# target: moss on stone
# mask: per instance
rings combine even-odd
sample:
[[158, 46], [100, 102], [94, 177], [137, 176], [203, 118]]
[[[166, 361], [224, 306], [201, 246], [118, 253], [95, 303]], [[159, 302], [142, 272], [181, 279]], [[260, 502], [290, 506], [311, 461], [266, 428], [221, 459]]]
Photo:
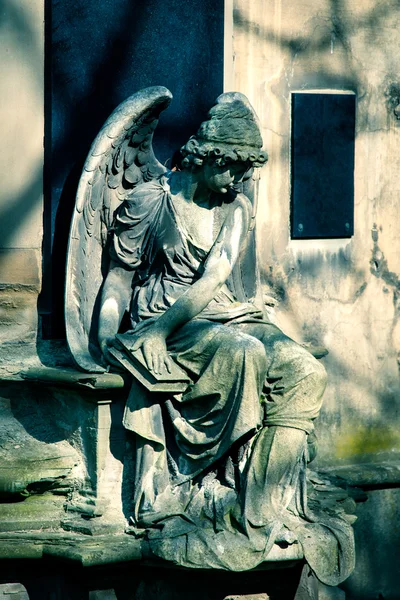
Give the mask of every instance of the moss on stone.
[[372, 454], [389, 451], [393, 449], [400, 449], [400, 432], [394, 431], [386, 427], [380, 426], [374, 426], [370, 427], [364, 427], [341, 435], [336, 446], [336, 457], [342, 459], [346, 459], [363, 455]]

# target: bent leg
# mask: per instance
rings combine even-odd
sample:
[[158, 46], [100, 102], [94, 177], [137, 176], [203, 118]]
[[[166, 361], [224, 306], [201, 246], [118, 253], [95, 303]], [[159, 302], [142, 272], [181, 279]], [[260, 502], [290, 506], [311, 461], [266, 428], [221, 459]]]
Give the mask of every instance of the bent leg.
[[292, 427], [310, 433], [314, 430], [313, 421], [319, 414], [326, 385], [326, 372], [322, 364], [318, 361], [304, 348], [289, 338], [273, 324], [260, 324], [246, 323], [234, 327], [260, 340], [264, 344], [267, 360], [266, 379], [264, 389], [266, 408], [265, 425], [274, 426]]
[[264, 346], [259, 340], [243, 332], [234, 330], [221, 324], [198, 320], [190, 322], [179, 330], [168, 339], [168, 349], [176, 362], [188, 372], [193, 382], [181, 397], [173, 398], [165, 404], [172, 427], [174, 441], [177, 448], [177, 461], [183, 474], [193, 476], [205, 469], [229, 451], [233, 443], [262, 426], [263, 408], [260, 402], [267, 366]]
[[254, 528], [266, 527], [276, 539], [291, 540], [289, 533], [282, 525], [292, 524], [293, 520], [287, 509], [295, 500], [298, 510], [302, 505], [305, 513], [305, 480], [307, 449], [307, 435], [314, 430], [313, 420], [318, 416], [322, 401], [322, 396], [326, 386], [326, 375], [324, 367], [308, 352], [285, 335], [273, 325], [253, 324], [242, 324], [239, 328], [263, 342], [267, 358], [266, 380], [264, 389], [266, 406], [265, 427], [259, 434], [255, 442], [247, 471], [244, 504], [244, 515], [248, 524]]

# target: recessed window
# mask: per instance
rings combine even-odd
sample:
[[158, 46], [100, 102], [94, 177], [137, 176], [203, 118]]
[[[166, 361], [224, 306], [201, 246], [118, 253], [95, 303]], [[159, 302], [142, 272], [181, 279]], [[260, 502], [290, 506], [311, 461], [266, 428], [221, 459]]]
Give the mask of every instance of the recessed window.
[[348, 93], [292, 93], [292, 136], [291, 157], [292, 179], [291, 210], [291, 239], [340, 238], [350, 238], [354, 231], [354, 152], [356, 95]]

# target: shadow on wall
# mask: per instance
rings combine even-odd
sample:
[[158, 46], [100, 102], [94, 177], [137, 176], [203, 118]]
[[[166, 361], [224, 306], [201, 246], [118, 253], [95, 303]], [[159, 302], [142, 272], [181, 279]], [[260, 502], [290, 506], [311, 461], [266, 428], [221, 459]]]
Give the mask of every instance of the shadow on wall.
[[[113, 34], [102, 49], [102, 54], [96, 55], [96, 66], [81, 88], [75, 84], [76, 89], [81, 92], [70, 105], [70, 111], [62, 116], [69, 125], [65, 135], [52, 149], [55, 162], [69, 156], [76, 140], [80, 139], [82, 151], [74, 156], [74, 164], [62, 186], [61, 198], [57, 212], [52, 214], [51, 206], [46, 207], [45, 224], [43, 289], [39, 304], [41, 312], [50, 312], [51, 287], [58, 291], [55, 295], [58, 335], [63, 335], [63, 296], [65, 255], [68, 235], [68, 227], [73, 209], [75, 192], [85, 157], [92, 141], [106, 118], [119, 101], [114, 91], [121, 85], [121, 72], [135, 54], [135, 47], [142, 32], [148, 30], [150, 13], [141, 4], [131, 3], [125, 4], [125, 11], [117, 15], [118, 27], [114, 27]], [[363, 91], [362, 77], [350, 59], [351, 51], [348, 40], [355, 30], [368, 29], [372, 42], [377, 38], [382, 21], [399, 6], [397, 1], [393, 0], [375, 6], [361, 16], [354, 16], [345, 0], [328, 0], [326, 14], [319, 17], [312, 37], [299, 36], [295, 37], [284, 36], [276, 37], [272, 29], [266, 29], [247, 20], [240, 10], [235, 11], [235, 26], [281, 47], [291, 53], [293, 59], [321, 52], [329, 48], [332, 41], [343, 46], [347, 57], [346, 82], [342, 77], [341, 84], [359, 93]], [[12, 29], [19, 44], [24, 50], [26, 61], [36, 75], [38, 86], [42, 86], [42, 55], [34, 40], [36, 32], [32, 30], [28, 15], [18, 8], [12, 0], [0, 0], [0, 28]], [[42, 181], [42, 171], [40, 167], [34, 172], [21, 195], [11, 199], [9, 205], [0, 210], [1, 222], [11, 221], [11, 215], [18, 214], [24, 219], [29, 219], [33, 198], [39, 198]], [[178, 139], [181, 129], [179, 123], [173, 126], [173, 119], [168, 119], [168, 126], [162, 124], [157, 131], [159, 139], [171, 138], [173, 133]], [[320, 71], [313, 75], [323, 86], [334, 87], [337, 81], [333, 75]], [[51, 91], [47, 80], [46, 134], [51, 135], [50, 107], [49, 103]], [[52, 0], [45, 0], [48, 13], [47, 28], [51, 26]], [[55, 71], [54, 78], [65, 86], [68, 82], [62, 81], [63, 73]], [[154, 84], [149, 73], [142, 79], [146, 85]], [[47, 155], [46, 161], [49, 171], [57, 166], [50, 163]], [[11, 229], [6, 232], [5, 243], [14, 233]], [[97, 103], [97, 92], [101, 93], [103, 99]], [[382, 48], [389, 57], [390, 47]], [[54, 245], [52, 245], [51, 234], [55, 230]], [[130, 51], [126, 51], [128, 43]]]
[[[330, 48], [332, 43], [338, 43], [351, 55], [350, 37], [360, 30], [368, 30], [372, 36], [370, 40], [371, 44], [379, 40], [379, 29], [382, 23], [391, 13], [398, 11], [398, 0], [391, 0], [378, 4], [361, 16], [355, 15], [348, 0], [327, 0], [325, 13], [319, 10], [315, 17], [315, 26], [312, 37], [301, 36], [291, 37], [283, 35], [276, 36], [274, 31], [261, 26], [257, 23], [248, 20], [241, 10], [236, 10], [234, 17], [235, 27], [252, 34], [263, 40], [279, 46], [284, 50], [288, 51], [292, 56], [310, 55], [318, 53]], [[347, 75], [349, 79], [357, 82], [360, 74], [349, 60]], [[392, 59], [390, 47], [383, 47], [387, 60]]]
[[[290, 67], [281, 73], [281, 77], [271, 83], [271, 92], [275, 94], [275, 88], [288, 97], [290, 89], [319, 89], [346, 89], [357, 93], [358, 103], [376, 101], [375, 94], [369, 72], [356, 56], [357, 42], [353, 44], [355, 38], [370, 49], [370, 53], [366, 59], [370, 69], [382, 74], [382, 67], [385, 71], [384, 82], [379, 84], [378, 94], [390, 115], [396, 122], [400, 122], [400, 92], [398, 56], [392, 44], [384, 43], [385, 37], [383, 29], [385, 22], [398, 14], [398, 0], [387, 0], [381, 3], [375, 3], [374, 7], [362, 13], [354, 8], [349, 0], [325, 0], [325, 9], [322, 2], [314, 14], [305, 24], [309, 35], [303, 35], [304, 28], [296, 35], [289, 36], [281, 31], [277, 32], [249, 19], [243, 10], [238, 9], [234, 11], [234, 25], [235, 29], [279, 48], [290, 58]], [[341, 49], [342, 66], [339, 72], [329, 71], [327, 57]], [[379, 130], [380, 125], [368, 123], [359, 111], [357, 118], [357, 130]], [[395, 30], [396, 23], [388, 25], [390, 29]]]
[[[0, 34], [12, 31], [15, 41], [24, 57], [24, 61], [37, 84], [38, 89], [42, 90], [43, 82], [43, 56], [41, 47], [37, 43], [39, 38], [38, 32], [33, 29], [27, 14], [17, 6], [17, 3], [10, 0], [0, 0]], [[41, 200], [43, 174], [41, 165], [33, 172], [22, 193], [15, 197], [10, 197], [7, 205], [0, 207], [0, 222], [4, 223], [15, 222], [14, 214], [20, 215], [22, 220], [28, 220], [34, 207], [33, 201]], [[5, 248], [15, 233], [12, 228], [3, 228], [1, 244]], [[22, 115], [20, 124], [21, 130], [27, 129], [30, 125], [24, 121]]]
[[[56, 319], [49, 325], [56, 337], [64, 335], [63, 303], [64, 271], [69, 228], [78, 183], [83, 164], [91, 144], [106, 119], [118, 104], [136, 90], [151, 85], [167, 85], [176, 98], [158, 130], [155, 142], [158, 156], [165, 162], [194, 130], [210, 106], [210, 93], [213, 101], [222, 90], [223, 38], [223, 0], [205, 3], [205, 9], [193, 15], [191, 2], [170, 0], [163, 10], [170, 8], [168, 15], [161, 14], [159, 0], [151, 0], [147, 3], [121, 0], [110, 14], [110, 3], [88, 2], [83, 8], [81, 2], [72, 1], [67, 7], [45, 0], [46, 68], [45, 95], [45, 202], [43, 256], [43, 287], [39, 302], [39, 313], [55, 313]], [[21, 8], [14, 0], [0, 0], [0, 25], [24, 52], [21, 61], [34, 75], [40, 93], [43, 86], [43, 57], [39, 33], [31, 23], [30, 9]], [[24, 186], [24, 192], [0, 209], [2, 223], [16, 223], [15, 215], [19, 215], [18, 225], [29, 218], [32, 210], [41, 197], [43, 175], [41, 163]], [[7, 245], [16, 231], [14, 227], [8, 227], [4, 233], [3, 244]], [[204, 30], [207, 25], [211, 41], [203, 48], [198, 40], [205, 39]], [[53, 59], [55, 54], [67, 56], [68, 68]], [[87, 40], [78, 37], [74, 28], [86, 29]], [[184, 37], [179, 35], [186, 22], [192, 22], [192, 28], [184, 28]], [[207, 89], [201, 90], [198, 82], [207, 82]], [[82, 62], [82, 48], [86, 48], [84, 60]], [[65, 11], [68, 18], [60, 20]]]
[[[273, 255], [274, 246], [282, 249], [286, 244], [277, 242], [278, 234], [272, 235], [265, 226], [265, 246], [273, 250], [264, 252], [264, 279], [279, 298], [284, 313], [290, 313], [294, 328], [316, 345], [327, 345], [330, 353], [325, 362], [331, 377], [330, 403], [324, 406], [320, 421], [325, 436], [333, 442], [339, 436], [338, 431], [349, 432], [348, 439], [339, 440], [341, 458], [360, 457], [400, 450], [400, 436], [394, 431], [398, 418], [398, 402], [399, 384], [392, 334], [400, 315], [398, 277], [383, 264], [379, 247], [368, 255], [370, 238], [365, 244], [359, 239], [345, 247], [353, 254], [348, 257], [343, 249], [321, 253], [289, 249], [278, 256]], [[254, 90], [263, 90], [268, 86], [268, 93], [279, 96], [278, 102], [271, 102], [263, 96], [262, 102], [273, 109], [276, 121], [272, 133], [280, 136], [276, 146], [282, 154], [271, 158], [269, 169], [280, 160], [287, 169], [290, 146], [289, 129], [287, 123], [279, 129], [279, 111], [289, 111], [287, 103], [292, 89], [332, 88], [352, 90], [358, 95], [357, 136], [362, 132], [366, 134], [359, 147], [382, 148], [381, 132], [400, 125], [395, 107], [400, 105], [398, 62], [394, 44], [399, 5], [397, 1], [390, 0], [380, 3], [362, 3], [357, 7], [347, 0], [326, 0], [318, 3], [313, 13], [311, 8], [297, 12], [304, 20], [303, 27], [294, 21], [284, 23], [290, 3], [280, 3], [273, 9], [273, 3], [266, 3], [276, 12], [268, 16], [267, 26], [260, 24], [258, 14], [243, 4], [244, 9], [234, 12], [234, 28], [252, 41], [254, 53], [259, 39], [261, 52], [272, 57], [274, 67], [267, 71], [266, 80], [255, 82]], [[386, 299], [387, 314], [382, 314], [372, 304], [380, 299], [373, 294], [379, 287]], [[350, 331], [353, 315], [353, 331], [359, 327], [361, 341], [358, 348], [353, 335], [346, 346], [346, 337]], [[325, 338], [329, 339], [340, 320], [344, 327], [331, 346]], [[382, 198], [368, 198], [368, 202], [390, 202], [390, 190], [384, 189]], [[281, 238], [289, 235], [287, 224], [284, 217], [278, 224]], [[332, 53], [340, 53], [335, 63], [329, 58]], [[281, 17], [283, 30], [274, 29]], [[303, 330], [304, 316], [310, 330]], [[333, 446], [326, 445], [326, 453], [333, 452]], [[360, 248], [366, 251], [360, 260]], [[299, 299], [297, 310], [293, 303]], [[352, 426], [357, 430], [350, 436]], [[375, 346], [379, 337], [379, 351]], [[363, 221], [363, 232], [368, 235]], [[391, 298], [395, 309], [392, 314]], [[306, 21], [307, 10], [311, 17]], [[284, 112], [282, 121], [288, 119]], [[385, 182], [385, 175], [378, 175]], [[273, 207], [277, 210], [277, 198]], [[387, 35], [392, 36], [387, 44]]]
[[[63, 25], [55, 23], [56, 32], [53, 36], [52, 4], [51, 0], [46, 0], [45, 6], [46, 16], [46, 50], [45, 115], [45, 180], [44, 184], [45, 202], [44, 227], [44, 245], [43, 250], [44, 264], [42, 294], [39, 298], [39, 312], [50, 315], [54, 312], [56, 319], [44, 324], [44, 337], [65, 337], [63, 300], [64, 302], [65, 266], [69, 229], [74, 207], [76, 192], [83, 166], [90, 146], [102, 125], [117, 104], [113, 94], [124, 65], [130, 57], [125, 48], [127, 38], [133, 40], [143, 26], [143, 11], [137, 9], [134, 3], [127, 4], [124, 14], [118, 16], [119, 27], [115, 29], [113, 36], [104, 46], [102, 55], [96, 57], [96, 67], [91, 73], [85, 73], [84, 85], [80, 87], [75, 80], [73, 88], [78, 95], [70, 105], [64, 104], [62, 108], [68, 110], [62, 116], [64, 122], [69, 124], [63, 136], [54, 141], [52, 116], [53, 112], [53, 101], [57, 102], [57, 98], [53, 98], [53, 76], [54, 86], [68, 93], [68, 81], [63, 80], [64, 74], [57, 69], [57, 63], [51, 70], [52, 47], [53, 37], [57, 37], [57, 29]], [[52, 214], [56, 207], [52, 207], [52, 179], [54, 170], [61, 170], [58, 161], [73, 161], [73, 166], [64, 183], [59, 182], [62, 189], [56, 213]], [[71, 5], [71, 19], [78, 7]], [[66, 43], [55, 39], [56, 44]], [[101, 99], [101, 103], [96, 100], [97, 94]], [[79, 153], [77, 147], [82, 148]]]
[[[330, 386], [317, 427], [325, 439], [323, 460], [328, 463], [333, 460], [364, 462], [370, 460], [395, 458], [400, 450], [400, 434], [398, 430], [398, 404], [399, 384], [395, 351], [381, 352], [373, 345], [378, 337], [382, 347], [392, 349], [394, 331], [400, 317], [398, 276], [388, 270], [386, 259], [380, 250], [379, 261], [374, 257], [378, 251], [373, 249], [370, 261], [365, 263], [371, 269], [357, 269], [341, 248], [335, 253], [324, 256], [322, 252], [286, 257], [281, 268], [273, 269], [266, 279], [275, 296], [279, 298], [278, 318], [283, 324], [287, 318], [306, 342], [319, 347], [325, 339], [329, 354], [323, 361], [330, 376]], [[383, 314], [382, 324], [372, 315], [365, 312], [374, 301], [373, 292], [376, 277], [387, 285], [385, 294], [389, 307], [393, 304], [393, 313]], [[294, 304], [300, 296], [308, 308], [305, 321], [301, 320], [304, 313]], [[326, 314], [324, 319], [319, 319], [322, 307]], [[327, 286], [329, 286], [329, 298], [325, 295]], [[356, 329], [358, 340], [353, 336]], [[292, 294], [285, 293], [289, 287]], [[351, 275], [351, 286], [347, 284]], [[373, 287], [367, 292], [368, 285]]]

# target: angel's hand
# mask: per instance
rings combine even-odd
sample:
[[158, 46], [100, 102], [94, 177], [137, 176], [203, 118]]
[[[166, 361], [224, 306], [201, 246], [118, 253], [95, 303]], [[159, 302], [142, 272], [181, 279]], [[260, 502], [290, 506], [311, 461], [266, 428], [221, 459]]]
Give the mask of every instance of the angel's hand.
[[149, 370], [157, 374], [171, 373], [172, 360], [168, 354], [166, 343], [166, 338], [164, 334], [154, 328], [149, 328], [147, 331], [139, 335], [132, 348], [133, 352], [141, 348]]

